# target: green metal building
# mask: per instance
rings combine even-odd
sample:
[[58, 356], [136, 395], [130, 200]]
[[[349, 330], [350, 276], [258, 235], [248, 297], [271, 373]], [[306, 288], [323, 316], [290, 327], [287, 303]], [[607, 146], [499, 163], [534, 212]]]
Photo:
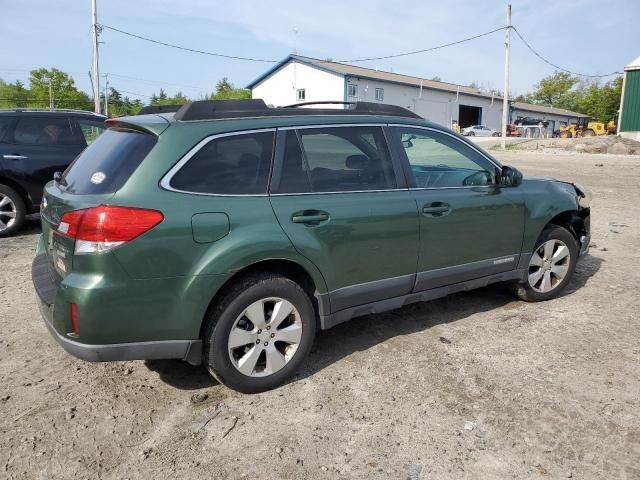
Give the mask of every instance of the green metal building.
[[624, 72], [621, 103], [619, 119], [620, 119], [618, 132], [621, 136], [630, 138], [640, 141], [640, 57], [639, 57], [625, 67]]

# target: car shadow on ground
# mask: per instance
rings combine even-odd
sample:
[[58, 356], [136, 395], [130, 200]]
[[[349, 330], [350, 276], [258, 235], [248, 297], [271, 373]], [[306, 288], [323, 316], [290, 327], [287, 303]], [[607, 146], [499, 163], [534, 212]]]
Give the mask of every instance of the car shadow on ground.
[[196, 390], [213, 386], [219, 384], [203, 367], [191, 365], [181, 360], [148, 360], [143, 363], [149, 370], [158, 373], [160, 380], [169, 385], [182, 390]]
[[23, 226], [14, 234], [14, 237], [21, 237], [41, 233], [41, 229], [40, 216], [37, 214], [26, 216]]
[[[290, 382], [294, 382], [311, 376], [357, 351], [364, 351], [393, 337], [407, 335], [443, 324], [447, 324], [464, 319], [478, 313], [496, 310], [509, 304], [513, 304], [516, 309], [519, 302], [504, 284], [494, 284], [472, 291], [458, 293], [428, 302], [411, 304], [398, 310], [375, 315], [367, 315], [336, 326], [329, 330], [317, 332], [313, 349], [303, 368]], [[162, 381], [179, 389], [190, 390], [210, 387], [219, 384], [201, 367], [195, 367], [179, 360], [157, 360], [144, 362], [149, 369], [158, 373]], [[582, 288], [599, 271], [604, 259], [588, 254], [582, 258], [577, 267], [572, 281], [561, 296], [570, 295]], [[513, 309], [509, 309], [507, 316], [513, 317]], [[504, 316], [504, 311], [496, 317]]]

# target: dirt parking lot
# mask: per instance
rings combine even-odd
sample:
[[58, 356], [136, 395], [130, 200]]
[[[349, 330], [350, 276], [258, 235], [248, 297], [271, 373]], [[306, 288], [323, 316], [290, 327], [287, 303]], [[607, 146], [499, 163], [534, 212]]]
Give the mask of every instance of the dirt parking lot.
[[364, 317], [320, 334], [305, 369], [287, 386], [259, 395], [240, 395], [219, 385], [199, 369], [177, 361], [131, 362], [92, 365], [70, 357], [52, 340], [39, 317], [30, 278], [30, 264], [40, 227], [34, 220], [20, 236], [0, 241], [0, 478], [180, 478], [302, 478], [461, 479], [525, 478], [640, 479], [640, 159], [636, 156], [538, 154], [521, 152], [495, 155], [527, 173], [577, 181], [594, 193], [592, 213], [593, 247], [579, 264], [573, 282], [561, 298], [539, 305], [517, 301], [498, 285], [377, 316]]

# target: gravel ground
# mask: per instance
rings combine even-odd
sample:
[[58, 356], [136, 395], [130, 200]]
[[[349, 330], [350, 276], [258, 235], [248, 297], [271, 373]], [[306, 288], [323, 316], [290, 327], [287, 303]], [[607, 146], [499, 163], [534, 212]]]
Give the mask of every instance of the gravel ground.
[[537, 305], [517, 301], [497, 285], [384, 314], [362, 318], [320, 334], [306, 367], [295, 380], [280, 389], [259, 395], [240, 395], [217, 384], [201, 370], [178, 361], [132, 362], [92, 365], [72, 358], [52, 341], [39, 317], [30, 278], [30, 264], [40, 227], [32, 221], [20, 236], [0, 240], [0, 478], [309, 478], [454, 479], [467, 478], [555, 478], [640, 479], [640, 297], [640, 223], [640, 165], [637, 158], [602, 155], [545, 155], [512, 152], [495, 156], [522, 169], [525, 173], [575, 180], [593, 192], [592, 225], [594, 246], [578, 265], [574, 281], [561, 298]]

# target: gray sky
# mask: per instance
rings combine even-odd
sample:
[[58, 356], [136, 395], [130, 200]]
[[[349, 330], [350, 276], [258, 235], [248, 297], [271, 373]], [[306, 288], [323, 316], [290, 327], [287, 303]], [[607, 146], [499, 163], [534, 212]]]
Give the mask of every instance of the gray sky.
[[[234, 55], [281, 60], [296, 46], [298, 53], [315, 57], [339, 59], [377, 56], [430, 47], [504, 26], [506, 2], [496, 0], [414, 1], [350, 0], [298, 1], [128, 0], [99, 0], [99, 22], [152, 38], [193, 48]], [[640, 54], [640, 0], [579, 0], [572, 2], [513, 0], [513, 23], [534, 47], [554, 63], [577, 72], [596, 74], [620, 70]], [[86, 91], [90, 90], [87, 72], [91, 67], [90, 0], [0, 0], [0, 79], [26, 81], [30, 68], [57, 67], [72, 74], [78, 86]], [[106, 29], [101, 37], [101, 73], [109, 72], [111, 85], [122, 91], [149, 95], [161, 87], [171, 94], [181, 90], [191, 98], [212, 91], [218, 79], [226, 75], [238, 86], [244, 86], [269, 68], [269, 64], [234, 61], [184, 52], [147, 43]], [[433, 52], [377, 62], [365, 62], [363, 66], [430, 78], [437, 75], [444, 81], [465, 84], [475, 82], [484, 87], [503, 89], [503, 31], [484, 38]], [[532, 55], [518, 39], [513, 38], [511, 91], [523, 93], [554, 69]]]

